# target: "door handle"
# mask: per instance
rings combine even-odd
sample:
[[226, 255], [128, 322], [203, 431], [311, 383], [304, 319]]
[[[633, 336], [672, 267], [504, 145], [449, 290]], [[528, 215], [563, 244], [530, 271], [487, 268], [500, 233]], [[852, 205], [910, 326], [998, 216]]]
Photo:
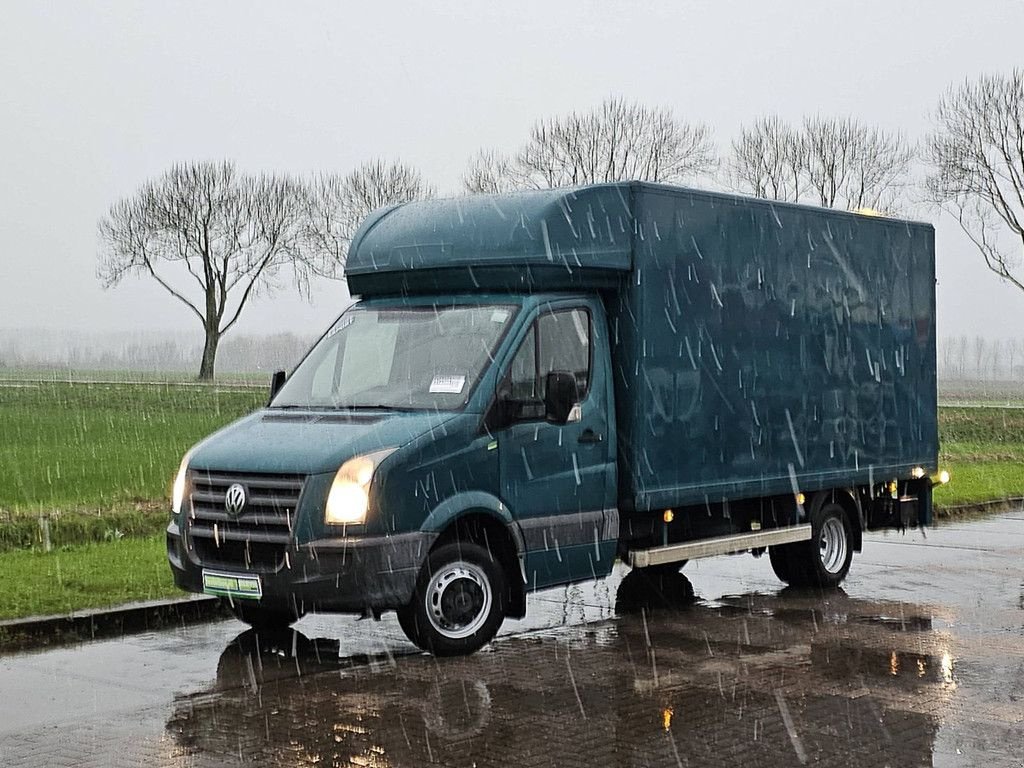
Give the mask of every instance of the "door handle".
[[578, 439], [578, 443], [599, 443], [603, 441], [603, 435], [589, 428], [582, 432]]

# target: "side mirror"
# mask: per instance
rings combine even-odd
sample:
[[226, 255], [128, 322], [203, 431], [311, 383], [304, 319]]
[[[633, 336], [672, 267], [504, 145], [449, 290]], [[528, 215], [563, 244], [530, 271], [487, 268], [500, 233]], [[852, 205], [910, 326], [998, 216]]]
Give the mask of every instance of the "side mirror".
[[572, 410], [579, 400], [578, 386], [575, 377], [572, 373], [561, 371], [553, 371], [547, 374], [544, 403], [546, 419], [556, 424], [563, 425], [567, 423]]
[[285, 383], [286, 377], [286, 373], [282, 370], [278, 370], [272, 374], [268, 404], [269, 405]]

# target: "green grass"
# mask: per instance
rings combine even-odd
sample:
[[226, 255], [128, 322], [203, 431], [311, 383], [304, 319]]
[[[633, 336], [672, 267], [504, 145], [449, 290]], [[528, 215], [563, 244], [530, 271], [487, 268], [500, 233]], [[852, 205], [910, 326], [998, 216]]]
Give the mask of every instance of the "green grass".
[[946, 486], [936, 488], [934, 499], [938, 506], [950, 506], [980, 502], [1024, 495], [1024, 409], [991, 407], [979, 408], [941, 407], [939, 411], [940, 437], [940, 467], [950, 471], [953, 480]]
[[4, 585], [0, 593], [0, 619], [38, 615], [63, 614], [90, 608], [98, 608], [138, 601], [178, 596], [182, 594], [174, 585], [166, 559], [164, 538], [160, 535], [141, 539], [122, 539], [118, 541], [83, 545], [47, 553], [36, 550], [9, 552], [0, 556], [0, 582]]
[[204, 436], [262, 404], [265, 391], [176, 384], [123, 384], [93, 385], [62, 382], [46, 382], [0, 387], [0, 468], [0, 509], [10, 513], [61, 510], [100, 509], [168, 499], [171, 481], [185, 450]]

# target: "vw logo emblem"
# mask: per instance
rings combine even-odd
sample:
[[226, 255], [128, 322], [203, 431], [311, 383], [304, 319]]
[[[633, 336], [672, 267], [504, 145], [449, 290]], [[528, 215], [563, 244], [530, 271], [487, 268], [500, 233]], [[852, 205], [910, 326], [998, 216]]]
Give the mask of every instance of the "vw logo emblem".
[[226, 492], [224, 504], [226, 512], [230, 515], [236, 517], [241, 514], [245, 507], [247, 499], [246, 491], [243, 485], [236, 483], [230, 486]]

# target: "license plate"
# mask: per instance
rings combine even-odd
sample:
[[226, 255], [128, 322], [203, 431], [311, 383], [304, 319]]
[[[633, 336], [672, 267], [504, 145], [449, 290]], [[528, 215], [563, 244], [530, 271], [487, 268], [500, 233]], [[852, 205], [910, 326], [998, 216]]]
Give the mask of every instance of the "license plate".
[[260, 576], [238, 575], [203, 570], [203, 591], [207, 594], [246, 599], [260, 599], [262, 595]]

